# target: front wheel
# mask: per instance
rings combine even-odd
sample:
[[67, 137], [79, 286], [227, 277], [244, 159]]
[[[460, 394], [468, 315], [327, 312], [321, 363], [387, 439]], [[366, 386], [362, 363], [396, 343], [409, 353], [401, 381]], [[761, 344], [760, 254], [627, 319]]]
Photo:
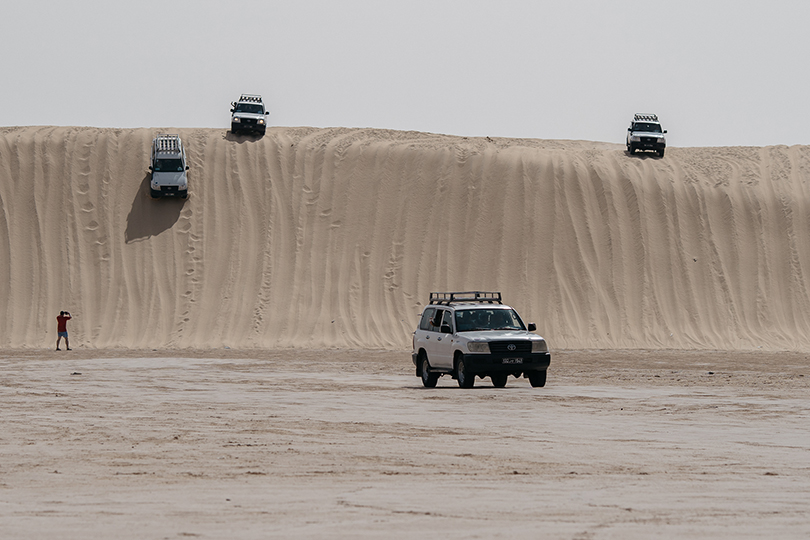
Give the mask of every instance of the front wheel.
[[421, 379], [423, 383], [424, 387], [432, 388], [436, 386], [438, 380], [440, 375], [439, 373], [431, 372], [429, 363], [428, 359], [426, 355], [422, 355], [421, 368]]
[[508, 374], [496, 374], [491, 376], [493, 386], [497, 388], [501, 388], [505, 387], [508, 379]]
[[469, 372], [466, 367], [463, 359], [458, 361], [457, 368], [457, 379], [459, 387], [464, 388], [471, 388], [474, 386], [475, 378], [475, 374]]
[[151, 198], [155, 199], [159, 199], [161, 196], [161, 191], [159, 190], [155, 190], [150, 188], [150, 194]]
[[631, 155], [635, 154], [636, 150], [634, 146], [631, 144], [630, 144], [626, 146], [628, 151]]
[[662, 158], [664, 157], [665, 149], [664, 150], [663, 148], [658, 151], [658, 155], [661, 159]]
[[544, 369], [544, 371], [539, 371], [529, 372], [528, 376], [530, 383], [532, 387], [544, 387], [546, 382], [546, 377], [547, 373]]

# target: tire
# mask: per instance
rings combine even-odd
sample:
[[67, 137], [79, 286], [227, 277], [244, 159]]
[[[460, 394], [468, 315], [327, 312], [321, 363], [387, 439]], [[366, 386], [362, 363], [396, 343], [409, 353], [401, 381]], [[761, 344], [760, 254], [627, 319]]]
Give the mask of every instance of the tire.
[[529, 372], [528, 375], [529, 380], [532, 387], [545, 387], [547, 371], [543, 370], [544, 371], [537, 371]]
[[421, 360], [421, 379], [424, 387], [431, 388], [435, 387], [441, 374], [430, 371], [430, 366], [429, 361], [426, 355], [423, 354], [420, 356]]
[[187, 199], [188, 197], [188, 192], [187, 190], [185, 191], [179, 191], [179, 195], [181, 199]]
[[161, 197], [161, 193], [159, 190], [155, 190], [150, 188], [150, 196], [154, 199], [158, 199]]
[[665, 153], [665, 148], [664, 150], [663, 148], [658, 151], [658, 156], [661, 158], [663, 158]]
[[497, 388], [501, 388], [505, 387], [508, 379], [508, 374], [494, 374], [490, 376], [492, 381], [493, 386]]
[[460, 359], [457, 365], [456, 374], [459, 387], [464, 388], [473, 388], [475, 381], [475, 375], [467, 371], [465, 364], [463, 359]]
[[631, 144], [627, 146], [628, 150], [628, 151], [631, 155], [635, 154], [636, 150], [635, 147]]

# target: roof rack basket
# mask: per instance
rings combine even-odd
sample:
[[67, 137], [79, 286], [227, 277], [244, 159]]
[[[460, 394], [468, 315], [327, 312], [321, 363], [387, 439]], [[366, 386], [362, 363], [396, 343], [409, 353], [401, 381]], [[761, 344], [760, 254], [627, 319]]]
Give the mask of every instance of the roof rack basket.
[[242, 94], [240, 97], [239, 101], [241, 102], [245, 102], [262, 103], [262, 98], [260, 95], [246, 94]]
[[658, 122], [658, 118], [656, 114], [636, 113], [634, 116], [634, 122]]
[[448, 305], [452, 303], [495, 303], [502, 304], [502, 296], [500, 292], [467, 291], [465, 292], [431, 292], [429, 304]]
[[179, 152], [179, 143], [180, 139], [178, 135], [158, 134], [155, 138], [155, 146], [157, 151], [164, 152]]

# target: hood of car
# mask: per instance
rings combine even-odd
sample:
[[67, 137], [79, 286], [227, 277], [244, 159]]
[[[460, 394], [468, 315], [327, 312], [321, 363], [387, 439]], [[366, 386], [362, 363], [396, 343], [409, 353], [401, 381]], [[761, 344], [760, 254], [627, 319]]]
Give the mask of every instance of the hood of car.
[[459, 335], [464, 337], [472, 341], [502, 341], [519, 339], [530, 340], [542, 340], [543, 338], [533, 333], [523, 330], [488, 330], [482, 331], [459, 332]]
[[251, 119], [255, 120], [264, 119], [266, 115], [255, 113], [240, 112], [236, 112], [232, 114], [233, 118], [247, 119]]
[[632, 131], [632, 135], [637, 136], [653, 137], [660, 138], [664, 138], [665, 134], [661, 132], [638, 131]]
[[186, 182], [186, 172], [154, 172], [152, 175], [152, 180], [163, 186], [168, 185], [180, 185]]

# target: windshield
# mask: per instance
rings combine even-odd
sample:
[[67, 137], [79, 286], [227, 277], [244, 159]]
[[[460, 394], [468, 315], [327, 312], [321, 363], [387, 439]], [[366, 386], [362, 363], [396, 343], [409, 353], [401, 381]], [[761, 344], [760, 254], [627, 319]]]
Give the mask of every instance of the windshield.
[[154, 172], [182, 172], [183, 170], [182, 160], [178, 158], [166, 158], [162, 159], [157, 159], [154, 168]]
[[259, 104], [245, 103], [238, 103], [236, 107], [235, 112], [249, 113], [258, 114], [263, 114], [263, 106]]
[[634, 131], [652, 132], [656, 132], [658, 133], [662, 132], [660, 124], [639, 122], [634, 123]]
[[458, 332], [462, 332], [486, 330], [526, 330], [522, 322], [515, 311], [511, 309], [472, 309], [470, 310], [460, 310], [455, 312], [456, 327]]

